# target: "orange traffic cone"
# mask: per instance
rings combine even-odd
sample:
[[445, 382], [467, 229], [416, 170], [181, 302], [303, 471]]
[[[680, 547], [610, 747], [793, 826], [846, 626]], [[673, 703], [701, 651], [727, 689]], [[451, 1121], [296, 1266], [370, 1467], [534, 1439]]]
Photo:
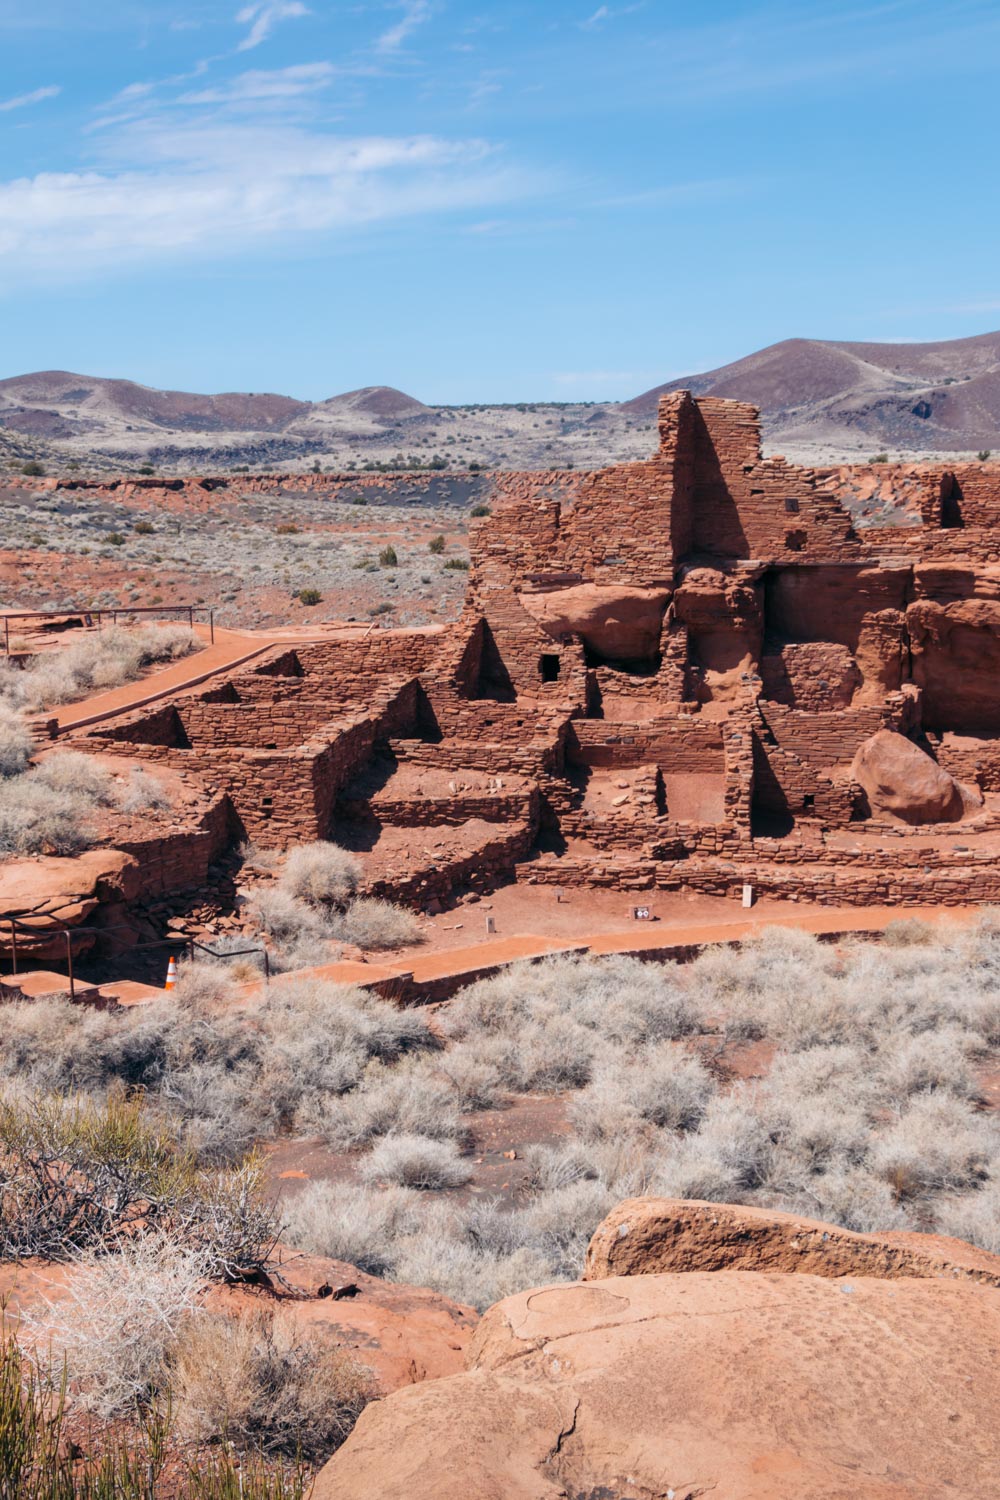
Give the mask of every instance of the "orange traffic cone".
[[169, 960], [165, 986], [165, 990], [169, 991], [176, 987], [178, 972], [175, 958], [172, 955]]

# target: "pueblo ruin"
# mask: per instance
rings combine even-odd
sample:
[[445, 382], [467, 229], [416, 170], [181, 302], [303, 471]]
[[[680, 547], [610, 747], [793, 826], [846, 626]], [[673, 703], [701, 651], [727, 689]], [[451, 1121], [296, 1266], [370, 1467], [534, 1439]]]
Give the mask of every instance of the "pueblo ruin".
[[982, 463], [804, 468], [761, 454], [758, 412], [750, 405], [678, 392], [660, 401], [660, 449], [652, 459], [584, 473], [497, 474], [492, 514], [473, 523], [468, 593], [460, 620], [444, 629], [356, 631], [354, 638], [272, 650], [231, 676], [73, 733], [75, 747], [149, 762], [202, 789], [202, 811], [191, 827], [140, 849], [133, 898], [204, 882], [209, 863], [235, 837], [278, 847], [328, 837], [364, 853], [367, 889], [419, 909], [506, 881], [642, 892], [756, 893], [826, 903], [954, 904], [1000, 900], [1000, 470]]

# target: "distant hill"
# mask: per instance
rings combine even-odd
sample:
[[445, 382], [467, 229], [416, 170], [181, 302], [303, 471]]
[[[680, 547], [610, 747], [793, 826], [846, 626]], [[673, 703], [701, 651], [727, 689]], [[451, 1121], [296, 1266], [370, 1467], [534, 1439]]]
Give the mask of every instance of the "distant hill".
[[660, 395], [679, 389], [752, 402], [763, 410], [766, 434], [773, 440], [855, 445], [860, 437], [882, 446], [923, 450], [963, 450], [1000, 447], [1000, 331], [959, 340], [919, 344], [860, 343], [796, 339], [785, 340], [718, 369], [668, 382], [624, 403], [624, 409], [638, 416], [653, 416]]
[[390, 386], [368, 386], [313, 403], [261, 393], [196, 394], [154, 389], [131, 382], [49, 370], [0, 381], [0, 463], [43, 454], [47, 464], [126, 469], [147, 465], [178, 472], [232, 468], [362, 467], [372, 464], [534, 469], [596, 466], [648, 456], [656, 445], [656, 414], [659, 395], [679, 389], [748, 401], [762, 408], [765, 448], [801, 461], [825, 463], [881, 451], [912, 453], [1000, 451], [1000, 332], [959, 340], [921, 344], [858, 343], [801, 339], [784, 340], [721, 368], [672, 380], [623, 403], [519, 403], [514, 405], [434, 407]]

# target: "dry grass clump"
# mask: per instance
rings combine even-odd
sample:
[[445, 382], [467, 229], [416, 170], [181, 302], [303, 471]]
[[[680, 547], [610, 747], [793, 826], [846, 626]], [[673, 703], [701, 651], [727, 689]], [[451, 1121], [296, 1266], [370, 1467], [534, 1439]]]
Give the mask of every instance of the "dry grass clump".
[[248, 914], [263, 934], [272, 941], [275, 967], [285, 970], [316, 966], [332, 960], [334, 943], [350, 943], [368, 950], [395, 948], [420, 941], [422, 936], [418, 921], [411, 913], [383, 900], [360, 898], [347, 901], [341, 906], [305, 901], [280, 885], [257, 889], [248, 905]]
[[468, 1182], [471, 1176], [471, 1169], [461, 1158], [453, 1141], [430, 1139], [424, 1135], [393, 1133], [382, 1136], [362, 1164], [360, 1170], [361, 1180], [367, 1183], [381, 1183], [422, 1190], [457, 1188]]
[[59, 751], [48, 756], [32, 768], [9, 772], [0, 783], [0, 856], [35, 853], [72, 854], [88, 846], [93, 834], [93, 819], [99, 808], [117, 808], [128, 813], [170, 806], [170, 799], [159, 781], [136, 767], [124, 783], [114, 778], [89, 755], [71, 751]]
[[92, 692], [115, 687], [134, 679], [149, 665], [178, 659], [199, 648], [202, 643], [186, 626], [148, 626], [131, 629], [119, 627], [78, 636], [58, 650], [40, 653], [23, 668], [16, 668], [7, 663], [0, 663], [0, 699], [13, 708], [35, 712], [45, 707], [68, 702]]
[[293, 848], [288, 855], [279, 882], [280, 888], [293, 896], [315, 904], [343, 904], [356, 892], [362, 868], [354, 855], [332, 842], [320, 840]]
[[351, 901], [343, 912], [332, 918], [332, 932], [338, 940], [372, 951], [401, 948], [421, 941], [422, 935], [418, 920], [411, 912], [382, 899], [372, 898], [358, 898]]
[[225, 1439], [240, 1449], [300, 1458], [311, 1464], [323, 1463], [346, 1439], [364, 1408], [378, 1393], [372, 1373], [331, 1343], [315, 1335], [297, 1333], [293, 1324], [266, 1307], [240, 1316], [202, 1311], [188, 1318], [167, 1353], [166, 1374], [178, 1434], [204, 1443]]

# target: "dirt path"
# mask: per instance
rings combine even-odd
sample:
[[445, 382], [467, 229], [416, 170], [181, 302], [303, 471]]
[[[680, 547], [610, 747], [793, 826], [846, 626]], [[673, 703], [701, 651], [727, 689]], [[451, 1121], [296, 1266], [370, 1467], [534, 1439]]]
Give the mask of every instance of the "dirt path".
[[314, 630], [290, 629], [267, 631], [232, 630], [216, 626], [214, 643], [210, 643], [208, 625], [194, 624], [194, 631], [205, 643], [203, 649], [163, 668], [119, 687], [58, 707], [54, 713], [60, 735], [120, 713], [141, 707], [162, 697], [190, 689], [219, 673], [229, 671], [275, 646], [301, 644], [330, 639], [348, 639], [363, 633], [363, 628], [347, 626], [322, 626]]
[[[275, 976], [272, 985], [308, 978], [336, 983], [372, 985], [410, 976], [417, 987], [445, 979], [480, 976], [515, 962], [560, 953], [601, 955], [654, 953], [734, 941], [752, 935], [770, 926], [790, 927], [820, 935], [883, 931], [890, 922], [904, 918], [939, 924], [969, 925], [981, 908], [972, 906], [960, 908], [833, 907], [752, 918], [742, 917], [708, 923], [681, 925], [652, 924], [644, 930], [598, 932], [576, 941], [525, 934], [430, 953], [416, 949], [379, 958], [372, 962], [354, 961], [328, 964]], [[260, 992], [256, 984], [243, 992], [248, 996]]]

